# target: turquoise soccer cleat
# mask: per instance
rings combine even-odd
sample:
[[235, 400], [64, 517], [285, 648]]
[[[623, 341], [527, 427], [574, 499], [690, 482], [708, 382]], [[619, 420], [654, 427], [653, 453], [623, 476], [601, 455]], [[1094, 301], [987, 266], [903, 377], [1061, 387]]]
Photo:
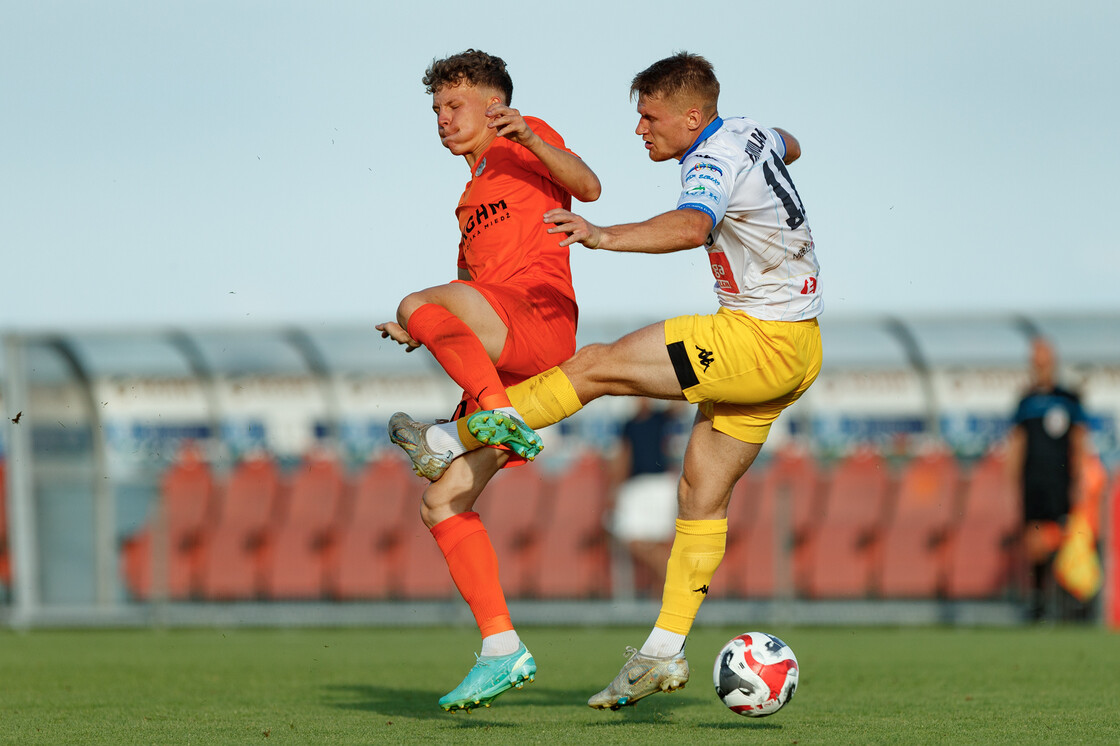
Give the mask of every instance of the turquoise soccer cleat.
[[521, 457], [531, 461], [543, 450], [543, 441], [535, 431], [518, 418], [496, 410], [483, 410], [470, 415], [467, 421], [468, 431], [483, 444], [507, 448]]
[[498, 696], [511, 688], [522, 688], [526, 681], [530, 682], [534, 681], [537, 668], [533, 657], [522, 642], [517, 651], [509, 655], [489, 657], [476, 656], [476, 663], [457, 687], [439, 700], [440, 707], [445, 711], [470, 710], [478, 706], [488, 707]]

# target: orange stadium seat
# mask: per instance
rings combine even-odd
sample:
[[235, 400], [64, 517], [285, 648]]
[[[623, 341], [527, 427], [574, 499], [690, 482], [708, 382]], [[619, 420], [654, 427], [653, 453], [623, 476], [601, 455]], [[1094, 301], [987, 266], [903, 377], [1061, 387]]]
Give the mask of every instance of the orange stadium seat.
[[967, 478], [960, 519], [956, 526], [948, 547], [946, 595], [954, 599], [974, 599], [995, 597], [1007, 590], [1014, 578], [1015, 538], [1018, 534], [1021, 520], [1020, 500], [1009, 477], [1003, 454], [992, 451], [974, 466]]
[[285, 506], [278, 514], [276, 522], [269, 528], [265, 545], [267, 552], [262, 579], [264, 596], [275, 599], [314, 599], [325, 595], [326, 554], [335, 538], [336, 521], [347, 497], [343, 471], [336, 460], [324, 453], [310, 453], [292, 477]]
[[933, 598], [943, 589], [945, 539], [950, 525], [957, 512], [961, 482], [960, 470], [954, 457], [945, 451], [915, 457], [903, 469], [893, 512], [890, 520], [884, 529], [879, 560], [879, 591], [882, 596], [893, 598]]
[[808, 596], [816, 598], [863, 598], [871, 593], [877, 539], [890, 493], [892, 480], [885, 460], [871, 449], [862, 449], [840, 461], [828, 480], [821, 511], [821, 518], [810, 544], [806, 549], [805, 591]]
[[430, 531], [422, 521], [420, 513], [420, 497], [429, 482], [412, 474], [409, 479], [418, 491], [416, 500], [412, 509], [406, 511], [406, 517], [400, 524], [395, 539], [398, 543], [395, 548], [395, 569], [389, 576], [389, 592], [392, 597], [410, 599], [446, 599], [454, 596], [456, 590], [442, 553]]
[[231, 474], [219, 506], [216, 521], [204, 546], [200, 578], [201, 596], [213, 600], [255, 599], [261, 593], [261, 568], [268, 528], [272, 520], [282, 492], [281, 477], [278, 467], [271, 459], [262, 456], [248, 459], [238, 464]]
[[[751, 597], [769, 597], [781, 592], [778, 567], [780, 549], [787, 564], [787, 581], [794, 585], [784, 590], [791, 592], [798, 583], [796, 579], [805, 573], [802, 548], [818, 516], [820, 492], [820, 476], [818, 467], [808, 451], [790, 446], [776, 454], [769, 467], [763, 474], [753, 519], [747, 533], [747, 540], [754, 566], [749, 562], [740, 587], [744, 595]], [[788, 522], [787, 545], [782, 548], [778, 534], [779, 505], [785, 510], [784, 520]]]
[[[161, 480], [158, 510], [145, 527], [123, 544], [121, 561], [125, 582], [131, 594], [138, 598], [164, 597], [181, 600], [197, 594], [201, 558], [213, 512], [215, 486], [211, 470], [197, 450], [188, 447], [167, 471]], [[161, 517], [165, 534], [159, 536]]]
[[540, 552], [541, 514], [547, 506], [549, 484], [541, 468], [532, 466], [522, 466], [502, 471], [491, 481], [476, 504], [495, 550], [498, 559], [501, 582], [507, 598], [531, 597], [536, 591]]
[[401, 545], [398, 570], [390, 579], [390, 592], [393, 597], [408, 599], [445, 599], [453, 597], [456, 591], [444, 558], [434, 538], [422, 522], [417, 508], [415, 519], [403, 525], [400, 534]]
[[542, 598], [587, 598], [608, 596], [611, 590], [609, 552], [604, 520], [609, 486], [607, 465], [601, 456], [586, 453], [573, 462], [555, 481], [550, 508], [546, 511], [547, 525], [542, 534], [538, 592]]
[[349, 510], [339, 524], [337, 538], [328, 557], [328, 583], [332, 597], [344, 600], [385, 598], [389, 594], [398, 571], [403, 545], [402, 536], [406, 526], [411, 533], [420, 523], [420, 501], [427, 482], [413, 474], [404, 460], [395, 454], [389, 454], [367, 464], [355, 480]]
[[756, 519], [756, 508], [760, 501], [760, 486], [767, 467], [760, 463], [754, 466], [740, 478], [733, 489], [728, 508], [728, 534], [724, 557], [712, 580], [709, 598], [739, 597], [744, 595], [745, 575], [754, 571], [754, 557], [749, 541], [752, 525]]

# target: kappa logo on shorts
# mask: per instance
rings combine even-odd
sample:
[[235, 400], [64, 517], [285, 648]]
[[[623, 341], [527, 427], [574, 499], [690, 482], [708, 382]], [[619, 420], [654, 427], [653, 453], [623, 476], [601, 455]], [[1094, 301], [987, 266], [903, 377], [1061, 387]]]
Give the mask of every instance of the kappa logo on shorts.
[[703, 368], [706, 374], [708, 368], [714, 361], [714, 357], [713, 353], [697, 345], [696, 348], [699, 351], [698, 358], [699, 363]]

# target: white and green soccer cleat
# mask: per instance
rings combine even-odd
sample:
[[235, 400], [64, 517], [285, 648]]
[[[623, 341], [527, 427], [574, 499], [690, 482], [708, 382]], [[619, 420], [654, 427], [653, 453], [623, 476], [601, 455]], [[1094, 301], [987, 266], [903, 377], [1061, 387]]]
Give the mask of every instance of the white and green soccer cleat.
[[643, 655], [637, 650], [631, 647], [626, 647], [630, 657], [617, 676], [607, 687], [590, 698], [587, 703], [591, 708], [617, 710], [624, 706], [633, 705], [642, 698], [661, 691], [670, 692], [684, 687], [689, 678], [689, 666], [683, 652], [664, 658], [659, 658]]
[[467, 421], [468, 431], [483, 444], [503, 447], [530, 461], [534, 459], [543, 448], [543, 440], [533, 429], [517, 418], [498, 410], [483, 410], [470, 415]]
[[440, 707], [445, 711], [470, 710], [479, 706], [489, 707], [498, 696], [511, 688], [522, 688], [527, 681], [533, 682], [537, 668], [533, 658], [523, 643], [514, 653], [503, 656], [482, 657], [476, 655], [476, 663], [457, 687], [439, 700]]

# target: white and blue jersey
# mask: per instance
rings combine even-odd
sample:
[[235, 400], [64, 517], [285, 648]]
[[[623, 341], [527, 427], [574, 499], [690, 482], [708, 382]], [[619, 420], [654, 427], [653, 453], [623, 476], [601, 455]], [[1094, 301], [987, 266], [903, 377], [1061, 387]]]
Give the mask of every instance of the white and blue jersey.
[[819, 267], [803, 205], [784, 163], [785, 143], [778, 133], [746, 118], [717, 118], [703, 132], [681, 160], [682, 193], [676, 207], [699, 210], [710, 216], [713, 226], [706, 243], [715, 282], [714, 289], [721, 305], [764, 320], [798, 321], [817, 317], [822, 311], [822, 297], [818, 279]]

